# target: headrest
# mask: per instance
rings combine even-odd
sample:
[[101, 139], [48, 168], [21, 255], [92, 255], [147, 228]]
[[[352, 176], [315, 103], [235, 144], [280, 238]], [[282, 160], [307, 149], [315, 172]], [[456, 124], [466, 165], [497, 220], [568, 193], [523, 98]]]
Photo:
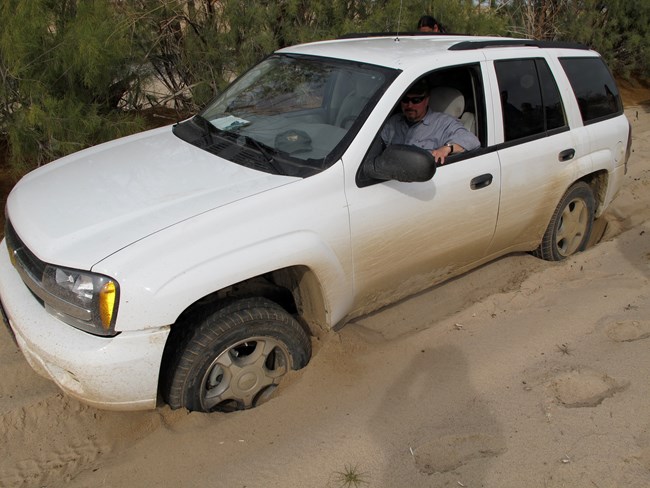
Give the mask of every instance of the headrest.
[[460, 91], [454, 88], [448, 87], [436, 87], [431, 90], [429, 104], [430, 108], [435, 112], [444, 112], [456, 118], [460, 118], [464, 111], [465, 105], [464, 97]]

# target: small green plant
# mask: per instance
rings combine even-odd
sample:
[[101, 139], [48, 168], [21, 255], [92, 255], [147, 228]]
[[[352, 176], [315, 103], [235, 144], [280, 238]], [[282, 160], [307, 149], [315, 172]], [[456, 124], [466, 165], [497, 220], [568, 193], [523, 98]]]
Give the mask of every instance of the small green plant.
[[335, 480], [341, 488], [359, 488], [363, 484], [367, 484], [370, 483], [366, 480], [367, 474], [363, 472], [360, 472], [357, 465], [352, 466], [346, 464], [343, 471], [334, 472], [336, 476]]

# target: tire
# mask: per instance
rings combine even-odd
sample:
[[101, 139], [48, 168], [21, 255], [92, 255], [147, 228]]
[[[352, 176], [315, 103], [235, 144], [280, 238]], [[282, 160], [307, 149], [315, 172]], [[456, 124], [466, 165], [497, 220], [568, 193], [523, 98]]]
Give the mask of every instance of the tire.
[[[252, 408], [267, 400], [288, 371], [302, 368], [308, 363], [311, 353], [311, 344], [308, 335], [297, 321], [280, 306], [269, 300], [261, 298], [241, 299], [209, 314], [185, 335], [171, 359], [163, 392], [166, 401], [172, 409], [184, 407], [192, 411], [232, 411]], [[176, 324], [187, 327], [191, 324]]]
[[532, 254], [542, 259], [550, 261], [560, 261], [572, 255], [585, 249], [589, 240], [593, 226], [595, 207], [595, 198], [589, 185], [583, 182], [578, 182], [568, 189], [556, 208], [540, 245]]

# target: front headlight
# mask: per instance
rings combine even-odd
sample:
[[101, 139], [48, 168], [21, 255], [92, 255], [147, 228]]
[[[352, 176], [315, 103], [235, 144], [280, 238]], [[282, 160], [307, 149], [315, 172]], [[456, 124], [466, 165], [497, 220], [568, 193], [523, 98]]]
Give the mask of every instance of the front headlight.
[[93, 334], [108, 336], [116, 335], [114, 328], [119, 300], [119, 287], [117, 282], [108, 277], [94, 273], [49, 265], [45, 265], [41, 287], [50, 295], [44, 300], [46, 309], [66, 323]]

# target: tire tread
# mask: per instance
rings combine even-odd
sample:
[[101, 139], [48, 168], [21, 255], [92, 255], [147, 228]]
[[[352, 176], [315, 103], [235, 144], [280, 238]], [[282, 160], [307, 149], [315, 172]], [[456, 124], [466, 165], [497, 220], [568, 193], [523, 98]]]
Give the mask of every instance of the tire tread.
[[547, 261], [561, 261], [568, 256], [563, 256], [557, 251], [555, 239], [558, 223], [565, 208], [571, 200], [577, 197], [582, 197], [590, 211], [590, 220], [582, 242], [576, 252], [583, 251], [588, 243], [593, 226], [595, 201], [591, 187], [585, 181], [579, 181], [570, 187], [565, 193], [554, 211], [540, 244], [531, 254], [534, 256]]
[[291, 369], [300, 369], [306, 365], [311, 355], [311, 343], [309, 337], [302, 327], [292, 316], [276, 303], [264, 298], [258, 297], [239, 300], [228, 304], [218, 309], [205, 312], [192, 318], [191, 323], [180, 323], [176, 325], [186, 329], [177, 343], [167, 367], [161, 385], [164, 399], [172, 409], [184, 407], [193, 410], [200, 410], [193, 395], [196, 389], [197, 375], [195, 370], [202, 362], [203, 355], [221, 341], [234, 337], [249, 323], [264, 322], [264, 330], [275, 337], [280, 337], [291, 343], [287, 345], [290, 351]]

